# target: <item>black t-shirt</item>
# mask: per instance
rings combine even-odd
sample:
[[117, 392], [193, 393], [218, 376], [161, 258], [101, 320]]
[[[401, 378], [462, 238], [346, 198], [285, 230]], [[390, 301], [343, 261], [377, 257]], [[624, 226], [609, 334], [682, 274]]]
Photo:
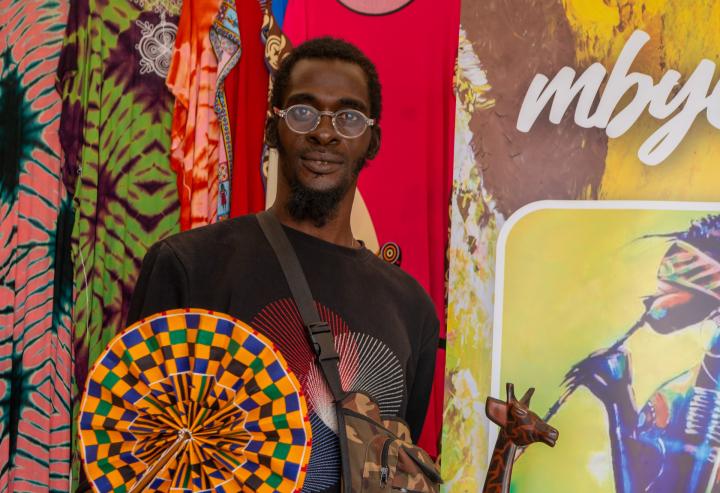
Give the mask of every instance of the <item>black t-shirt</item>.
[[[161, 311], [178, 308], [202, 308], [226, 313], [247, 323], [274, 342], [299, 380], [306, 396], [313, 436], [312, 450], [303, 491], [310, 492], [338, 491], [340, 471], [339, 445], [336, 434], [336, 419], [330, 393], [309, 344], [305, 329], [277, 259], [254, 216], [244, 216], [176, 235], [154, 245], [145, 257], [128, 315], [128, 324]], [[365, 248], [356, 249], [341, 247], [290, 228], [283, 227], [301, 263], [321, 316], [333, 328], [336, 348], [340, 357], [340, 370], [345, 390], [365, 391], [379, 403], [383, 415], [403, 417], [407, 422], [416, 441], [422, 428], [431, 389], [439, 326], [432, 302], [421, 286], [401, 269], [378, 258]]]

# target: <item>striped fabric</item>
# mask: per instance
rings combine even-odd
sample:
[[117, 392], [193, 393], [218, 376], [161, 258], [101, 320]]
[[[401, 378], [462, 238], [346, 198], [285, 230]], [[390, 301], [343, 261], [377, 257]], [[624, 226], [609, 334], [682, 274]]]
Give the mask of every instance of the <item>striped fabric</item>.
[[60, 147], [58, 139], [60, 100], [54, 86], [58, 57], [67, 16], [67, 3], [42, 0], [0, 0], [0, 159], [0, 492], [59, 492], [68, 490], [70, 465], [70, 391], [71, 369], [69, 315], [71, 290], [66, 262], [68, 258], [66, 221], [69, 216], [69, 205], [60, 177]]

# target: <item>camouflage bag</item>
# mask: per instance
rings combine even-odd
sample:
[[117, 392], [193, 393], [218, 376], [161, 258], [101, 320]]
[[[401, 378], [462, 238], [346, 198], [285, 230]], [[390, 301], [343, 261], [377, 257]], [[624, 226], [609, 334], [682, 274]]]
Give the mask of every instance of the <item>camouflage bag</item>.
[[398, 492], [437, 493], [442, 481], [434, 462], [424, 450], [413, 444], [408, 426], [402, 419], [393, 417], [381, 417], [379, 406], [371, 397], [361, 392], [343, 392], [339, 372], [339, 357], [335, 349], [334, 339], [329, 325], [321, 320], [305, 277], [296, 255], [279, 222], [269, 211], [257, 214], [259, 224], [277, 256], [308, 333], [309, 340], [333, 396], [337, 412], [342, 465], [342, 493], [385, 493]]
[[438, 492], [441, 481], [440, 476], [430, 456], [421, 448], [412, 444], [409, 430], [405, 422], [398, 418], [381, 418], [379, 406], [370, 397], [362, 393], [351, 392], [338, 404], [341, 452], [343, 464], [343, 491], [352, 493], [397, 492]]

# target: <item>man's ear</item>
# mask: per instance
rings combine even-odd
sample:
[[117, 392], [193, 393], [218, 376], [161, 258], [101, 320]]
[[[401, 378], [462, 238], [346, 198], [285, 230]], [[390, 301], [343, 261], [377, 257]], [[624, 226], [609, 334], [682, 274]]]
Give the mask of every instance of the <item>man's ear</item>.
[[268, 146], [272, 148], [277, 148], [279, 139], [278, 132], [278, 117], [275, 115], [271, 115], [266, 119], [265, 126], [265, 141]]
[[375, 125], [371, 127], [371, 138], [366, 156], [366, 159], [373, 159], [377, 154], [379, 152], [381, 140], [381, 131], [379, 125]]

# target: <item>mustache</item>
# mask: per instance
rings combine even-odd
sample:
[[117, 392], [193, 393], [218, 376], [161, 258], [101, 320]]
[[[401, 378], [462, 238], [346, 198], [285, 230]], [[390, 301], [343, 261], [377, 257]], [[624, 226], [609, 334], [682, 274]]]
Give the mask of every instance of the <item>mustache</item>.
[[341, 163], [345, 161], [341, 155], [330, 151], [324, 148], [311, 148], [302, 149], [299, 153], [299, 157], [306, 159], [314, 159], [327, 161]]
[[[319, 153], [323, 154], [323, 160], [332, 161], [337, 160], [345, 164], [345, 159], [342, 158], [340, 154], [335, 153], [322, 146], [305, 146], [298, 152], [297, 156], [303, 157], [312, 153]], [[362, 170], [368, 165], [367, 155], [360, 157], [357, 161], [352, 163], [352, 168], [353, 177], [357, 178]], [[277, 146], [276, 148], [282, 159], [287, 158], [287, 150], [280, 140], [278, 138]]]

